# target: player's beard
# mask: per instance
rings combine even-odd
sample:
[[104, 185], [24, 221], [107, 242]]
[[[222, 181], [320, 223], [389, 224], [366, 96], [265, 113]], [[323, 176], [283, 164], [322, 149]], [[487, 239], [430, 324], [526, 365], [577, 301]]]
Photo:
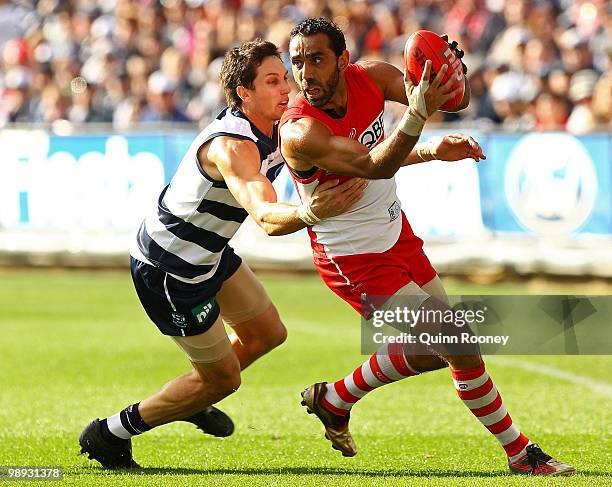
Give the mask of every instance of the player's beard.
[[317, 88], [321, 90], [322, 94], [318, 99], [312, 99], [303, 89], [303, 94], [306, 99], [311, 106], [318, 107], [323, 106], [329, 102], [335, 93], [337, 87], [339, 82], [340, 72], [337, 66], [325, 85], [310, 85], [309, 88]]

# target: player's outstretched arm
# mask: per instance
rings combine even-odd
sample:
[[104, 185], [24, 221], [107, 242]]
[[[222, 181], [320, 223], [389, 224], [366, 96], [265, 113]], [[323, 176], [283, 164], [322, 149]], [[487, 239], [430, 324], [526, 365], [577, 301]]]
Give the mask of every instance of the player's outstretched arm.
[[440, 106], [457, 94], [457, 90], [452, 90], [452, 79], [442, 85], [441, 81], [446, 71], [445, 65], [430, 84], [431, 61], [427, 61], [419, 85], [406, 85], [406, 96], [410, 100], [408, 108], [393, 134], [370, 151], [362, 144], [352, 139], [333, 135], [321, 122], [308, 118], [301, 119], [285, 123], [281, 129], [281, 144], [283, 155], [292, 168], [299, 170], [306, 170], [314, 166], [320, 167], [336, 174], [356, 176], [371, 179], [386, 179], [392, 177], [402, 165], [416, 144], [426, 121]]
[[277, 195], [270, 181], [259, 172], [260, 168], [259, 152], [254, 142], [228, 137], [217, 137], [212, 141], [207, 153], [208, 159], [215, 164], [233, 196], [247, 211], [258, 225], [270, 235], [283, 235], [292, 233], [320, 220], [343, 213], [360, 198], [367, 183], [358, 179], [351, 180], [339, 185], [337, 180], [324, 183], [316, 189], [310, 200], [298, 206], [277, 202]]
[[473, 159], [477, 162], [486, 159], [482, 149], [478, 143], [473, 137], [458, 133], [447, 135], [426, 143], [419, 143], [403, 163], [404, 166], [411, 165], [434, 160], [447, 161], [457, 161], [469, 158]]

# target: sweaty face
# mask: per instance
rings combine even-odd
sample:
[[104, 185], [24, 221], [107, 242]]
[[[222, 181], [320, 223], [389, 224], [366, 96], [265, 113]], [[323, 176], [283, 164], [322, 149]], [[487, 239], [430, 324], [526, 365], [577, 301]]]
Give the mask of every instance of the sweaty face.
[[338, 64], [338, 58], [330, 47], [328, 37], [324, 34], [321, 33], [306, 37], [299, 35], [295, 36], [290, 43], [289, 50], [294, 78], [306, 99], [312, 106], [319, 107], [323, 106], [329, 102], [335, 93], [340, 77], [340, 70]]
[[272, 120], [279, 120], [286, 109], [288, 105], [290, 89], [287, 79], [288, 72], [280, 60], [275, 56], [271, 56], [264, 59], [261, 64], [257, 69], [257, 73], [253, 83], [253, 89], [249, 89], [249, 98], [243, 102], [243, 107], [247, 104], [250, 109]]

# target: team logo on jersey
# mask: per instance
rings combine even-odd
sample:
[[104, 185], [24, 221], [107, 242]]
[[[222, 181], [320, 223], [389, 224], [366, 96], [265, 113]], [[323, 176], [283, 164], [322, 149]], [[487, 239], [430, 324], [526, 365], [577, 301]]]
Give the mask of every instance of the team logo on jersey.
[[390, 217], [390, 221], [395, 221], [393, 220], [397, 219], [400, 214], [401, 210], [401, 206], [399, 202], [398, 201], [394, 201], [392, 205], [388, 208], [388, 210]]
[[349, 138], [354, 139], [356, 138], [356, 128], [352, 128], [349, 133]]
[[597, 177], [592, 158], [579, 140], [567, 134], [537, 134], [537, 136], [529, 135], [520, 140], [508, 159], [505, 177], [505, 193], [510, 207], [520, 224], [537, 234], [554, 236], [559, 235], [566, 235], [579, 229], [589, 218], [593, 211], [598, 190]]
[[363, 144], [370, 149], [376, 145], [381, 139], [384, 134], [384, 124], [383, 117], [384, 111], [381, 111], [377, 117], [365, 130], [359, 137], [359, 142]]
[[171, 316], [172, 316], [172, 321], [174, 325], [181, 328], [185, 328], [187, 325], [186, 317], [182, 314], [174, 312], [173, 312]]
[[193, 308], [191, 311], [193, 315], [196, 319], [199, 325], [204, 325], [209, 314], [212, 310], [214, 306], [215, 302], [215, 298], [213, 297], [206, 301]]

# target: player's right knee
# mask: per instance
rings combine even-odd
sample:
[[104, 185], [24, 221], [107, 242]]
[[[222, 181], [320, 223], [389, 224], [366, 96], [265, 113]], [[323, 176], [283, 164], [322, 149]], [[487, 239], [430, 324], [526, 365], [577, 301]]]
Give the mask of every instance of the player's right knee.
[[230, 375], [226, 375], [222, 377], [214, 384], [214, 388], [219, 396], [222, 398], [226, 397], [230, 395], [238, 390], [241, 384], [241, 377], [239, 371], [235, 373]]
[[216, 391], [218, 395], [225, 397], [233, 393], [240, 387], [241, 381], [241, 367], [238, 359], [233, 353], [229, 355], [212, 370], [209, 377], [212, 388]]
[[232, 353], [218, 361], [210, 364], [194, 364], [196, 373], [198, 378], [195, 394], [204, 397], [208, 397], [212, 396], [217, 401], [235, 392], [241, 386], [241, 369], [239, 359]]
[[201, 401], [206, 402], [217, 402], [237, 391], [241, 384], [240, 372], [238, 371], [231, 374], [213, 375], [209, 376], [205, 381], [200, 379], [194, 386], [192, 393], [194, 400], [197, 402]]

